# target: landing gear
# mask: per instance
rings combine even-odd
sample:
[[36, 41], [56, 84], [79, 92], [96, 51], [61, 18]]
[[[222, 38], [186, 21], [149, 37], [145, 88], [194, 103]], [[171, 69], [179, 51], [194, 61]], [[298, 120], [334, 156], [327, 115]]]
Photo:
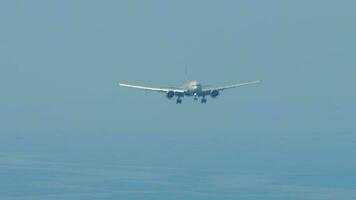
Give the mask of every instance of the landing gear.
[[207, 99], [206, 98], [202, 98], [201, 101], [202, 105], [203, 104], [207, 103]]
[[182, 99], [178, 98], [176, 102], [176, 104], [181, 104], [182, 103]]
[[194, 100], [197, 101], [198, 100], [198, 96], [195, 92], [194, 94]]

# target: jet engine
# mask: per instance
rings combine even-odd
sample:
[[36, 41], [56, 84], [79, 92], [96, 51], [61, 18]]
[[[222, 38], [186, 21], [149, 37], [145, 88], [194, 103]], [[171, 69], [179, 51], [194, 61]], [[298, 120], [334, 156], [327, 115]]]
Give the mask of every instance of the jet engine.
[[166, 96], [168, 99], [172, 99], [175, 95], [175, 92], [173, 91], [168, 91], [166, 95]]
[[219, 95], [219, 91], [218, 90], [214, 90], [210, 92], [212, 93], [209, 95], [213, 98], [215, 98]]

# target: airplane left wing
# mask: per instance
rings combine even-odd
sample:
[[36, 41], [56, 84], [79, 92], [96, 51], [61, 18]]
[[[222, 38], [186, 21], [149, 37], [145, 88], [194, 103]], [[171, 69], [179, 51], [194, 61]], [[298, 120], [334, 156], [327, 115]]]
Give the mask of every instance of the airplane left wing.
[[208, 95], [213, 91], [223, 91], [223, 90], [235, 88], [243, 86], [252, 84], [256, 84], [260, 82], [261, 81], [254, 81], [250, 82], [237, 84], [229, 85], [218, 87], [209, 88], [205, 88], [201, 91], [205, 94], [203, 95]]
[[119, 83], [120, 86], [125, 87], [131, 88], [140, 89], [148, 91], [153, 91], [167, 93], [171, 91], [172, 91], [176, 94], [184, 94], [185, 91], [181, 89], [171, 88], [161, 88], [149, 87], [137, 85], [133, 85], [121, 83]]

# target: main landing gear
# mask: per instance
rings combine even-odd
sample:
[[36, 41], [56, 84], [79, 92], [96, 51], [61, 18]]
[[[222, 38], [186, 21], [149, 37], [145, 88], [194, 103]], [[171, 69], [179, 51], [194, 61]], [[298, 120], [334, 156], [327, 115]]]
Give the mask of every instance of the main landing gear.
[[181, 104], [182, 103], [182, 99], [178, 98], [176, 101], [176, 104]]
[[[203, 104], [206, 104], [207, 103], [207, 99], [204, 97], [199, 101]], [[176, 101], [176, 104], [182, 104], [182, 100], [179, 96]]]

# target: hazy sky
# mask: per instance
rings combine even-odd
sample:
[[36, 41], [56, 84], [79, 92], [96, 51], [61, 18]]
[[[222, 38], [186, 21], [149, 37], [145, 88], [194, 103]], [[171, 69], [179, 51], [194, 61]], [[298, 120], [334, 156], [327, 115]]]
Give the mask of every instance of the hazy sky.
[[[233, 1], [203, 0], [97, 1], [75, 0], [1, 0], [0, 5], [0, 139], [0, 150], [6, 158], [41, 155], [45, 156], [44, 160], [61, 158], [63, 163], [81, 160], [90, 163], [132, 164], [142, 167], [182, 167], [186, 169], [232, 170], [223, 177], [233, 177], [234, 169], [254, 169], [250, 174], [266, 173], [275, 178], [282, 170], [296, 178], [299, 173], [323, 177], [315, 182], [321, 194], [327, 188], [341, 188], [347, 191], [337, 191], [335, 196], [346, 199], [356, 195], [356, 184], [351, 182], [356, 178], [356, 161], [353, 154], [356, 150], [355, 112], [356, 108], [356, 39], [356, 2], [351, 0], [334, 1], [330, 0], [239, 0]], [[206, 105], [195, 102], [190, 98], [185, 98], [182, 105], [176, 105], [174, 100], [168, 101], [163, 94], [132, 90], [118, 87], [117, 82], [139, 83], [150, 86], [178, 86], [191, 79], [196, 79], [207, 85], [219, 85], [256, 80], [262, 80], [261, 84], [225, 91], [216, 99], [209, 99]], [[297, 185], [307, 187], [313, 184], [313, 178], [301, 178]], [[296, 196], [288, 196], [285, 187], [283, 198], [300, 199]], [[188, 76], [183, 72], [186, 65], [189, 69]], [[0, 180], [0, 184], [9, 185], [6, 181]], [[298, 187], [297, 193], [306, 192]], [[228, 185], [237, 183], [229, 179]]]

